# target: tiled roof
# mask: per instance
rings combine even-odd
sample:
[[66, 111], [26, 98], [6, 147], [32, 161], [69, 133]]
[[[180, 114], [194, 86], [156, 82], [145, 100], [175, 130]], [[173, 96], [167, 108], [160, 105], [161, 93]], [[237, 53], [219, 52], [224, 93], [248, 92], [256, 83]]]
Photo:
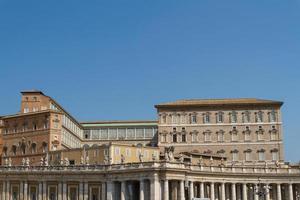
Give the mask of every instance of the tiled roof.
[[179, 100], [172, 102], [168, 102], [155, 105], [156, 108], [163, 107], [192, 106], [203, 106], [232, 105], [252, 105], [250, 104], [257, 105], [277, 105], [281, 106], [284, 102], [270, 100], [251, 98], [230, 98], [228, 99], [187, 99]]

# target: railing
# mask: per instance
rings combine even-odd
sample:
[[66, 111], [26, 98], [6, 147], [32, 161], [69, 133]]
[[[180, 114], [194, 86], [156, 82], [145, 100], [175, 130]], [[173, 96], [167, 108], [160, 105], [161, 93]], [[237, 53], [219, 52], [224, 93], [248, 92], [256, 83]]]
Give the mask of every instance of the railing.
[[86, 171], [86, 172], [90, 171], [101, 172], [127, 170], [139, 170], [137, 169], [150, 170], [183, 170], [189, 172], [195, 172], [218, 173], [223, 173], [232, 174], [236, 173], [243, 174], [300, 174], [300, 166], [292, 167], [288, 166], [276, 168], [272, 167], [267, 167], [233, 166], [209, 166], [193, 165], [186, 163], [173, 162], [165, 161], [155, 161], [153, 162], [129, 163], [120, 164], [102, 165], [71, 165], [67, 166], [63, 165], [47, 166], [0, 166], [0, 174], [2, 173], [11, 171], [16, 172], [23, 172], [21, 171], [33, 172], [37, 171], [38, 172], [47, 171], [45, 172], [54, 171], [52, 172], [58, 171], [79, 172]]

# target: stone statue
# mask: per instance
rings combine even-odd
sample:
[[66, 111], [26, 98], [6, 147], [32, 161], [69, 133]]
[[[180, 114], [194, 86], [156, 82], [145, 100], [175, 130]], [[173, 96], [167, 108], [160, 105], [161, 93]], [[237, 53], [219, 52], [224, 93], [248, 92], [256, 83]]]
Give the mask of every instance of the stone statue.
[[69, 166], [70, 164], [69, 160], [66, 156], [65, 161], [65, 166]]
[[203, 164], [203, 159], [201, 155], [199, 158], [199, 165], [202, 166]]
[[84, 165], [84, 159], [82, 155], [80, 159], [80, 164], [83, 165]]
[[22, 166], [25, 166], [26, 162], [25, 158], [22, 158]]
[[5, 165], [8, 166], [8, 160], [9, 159], [5, 158]]
[[40, 166], [43, 166], [44, 165], [44, 161], [43, 157], [41, 157], [40, 162]]
[[48, 160], [48, 154], [47, 154], [44, 159], [44, 166], [48, 166], [49, 165]]
[[143, 162], [143, 156], [141, 152], [139, 155], [139, 161], [142, 162]]
[[169, 161], [169, 156], [167, 152], [165, 152], [164, 156], [166, 161]]
[[89, 156], [86, 156], [86, 160], [85, 164], [88, 165], [89, 165]]
[[155, 161], [156, 159], [156, 158], [155, 154], [152, 154], [152, 160]]
[[107, 154], [104, 159], [104, 164], [107, 165], [109, 161], [108, 158]]
[[26, 163], [26, 166], [29, 166], [30, 164], [30, 160], [27, 156], [25, 163]]
[[169, 146], [171, 147], [165, 147], [165, 157], [168, 156], [168, 159], [166, 160], [174, 161], [174, 150], [175, 150], [173, 146]]
[[184, 162], [184, 158], [182, 153], [180, 153], [179, 156], [179, 162], [182, 163]]
[[10, 157], [8, 160], [8, 166], [12, 166], [12, 159]]
[[213, 157], [211, 155], [210, 160], [210, 166], [214, 165], [213, 164]]
[[64, 160], [62, 158], [60, 161], [60, 165], [63, 166], [64, 166]]

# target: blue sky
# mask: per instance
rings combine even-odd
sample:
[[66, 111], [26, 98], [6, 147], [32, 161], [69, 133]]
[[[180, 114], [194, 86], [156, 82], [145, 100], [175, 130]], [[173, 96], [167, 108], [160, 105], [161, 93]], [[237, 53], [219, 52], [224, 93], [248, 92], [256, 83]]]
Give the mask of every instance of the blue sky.
[[285, 151], [287, 161], [299, 161], [300, 121], [300, 92], [300, 0], [254, 0], [250, 1], [172, 0], [92, 1], [62, 0], [52, 1], [28, 0], [24, 1], [0, 0], [0, 82], [1, 86], [0, 115], [13, 113], [19, 110], [20, 97], [19, 91], [29, 89], [40, 89], [57, 100], [79, 120], [142, 119], [156, 119], [156, 114], [153, 105], [161, 102], [187, 98], [214, 98], [253, 97], [280, 100], [285, 102], [283, 109]]

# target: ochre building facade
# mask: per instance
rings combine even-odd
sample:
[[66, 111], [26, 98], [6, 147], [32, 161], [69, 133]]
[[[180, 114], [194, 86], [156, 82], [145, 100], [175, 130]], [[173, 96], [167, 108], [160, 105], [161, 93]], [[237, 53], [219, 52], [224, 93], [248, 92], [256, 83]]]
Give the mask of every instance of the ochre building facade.
[[7, 200], [191, 200], [195, 198], [217, 200], [300, 200], [300, 165], [284, 162], [283, 137], [281, 111], [282, 102], [269, 100], [255, 99], [206, 99], [180, 100], [156, 105], [158, 119], [150, 121], [109, 121], [79, 122], [51, 97], [45, 95], [40, 91], [23, 91], [21, 99], [20, 113], [0, 117], [1, 144], [0, 189], [0, 200]]

